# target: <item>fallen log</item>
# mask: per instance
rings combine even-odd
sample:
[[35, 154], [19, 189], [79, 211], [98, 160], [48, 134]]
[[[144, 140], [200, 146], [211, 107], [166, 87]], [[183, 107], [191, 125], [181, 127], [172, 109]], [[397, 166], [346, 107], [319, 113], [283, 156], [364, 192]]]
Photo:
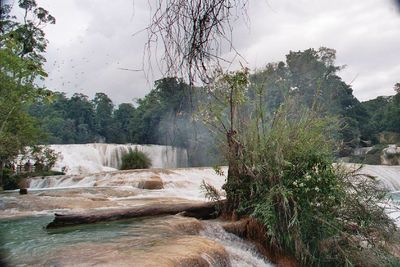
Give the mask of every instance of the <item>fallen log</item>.
[[200, 203], [196, 202], [197, 203], [174, 203], [170, 204], [160, 203], [143, 205], [125, 209], [110, 210], [94, 211], [82, 213], [77, 213], [61, 214], [55, 213], [55, 219], [47, 225], [46, 229], [60, 227], [94, 223], [100, 222], [120, 220], [140, 217], [164, 215], [174, 215], [180, 213], [184, 216], [193, 217], [200, 219], [207, 219], [216, 217], [216, 206], [222, 204], [217, 202], [204, 202]]

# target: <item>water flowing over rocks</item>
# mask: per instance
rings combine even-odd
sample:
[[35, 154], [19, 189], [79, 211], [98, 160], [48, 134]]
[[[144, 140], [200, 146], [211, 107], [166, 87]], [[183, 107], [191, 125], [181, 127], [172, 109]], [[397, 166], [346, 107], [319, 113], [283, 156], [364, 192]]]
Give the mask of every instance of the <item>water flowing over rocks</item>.
[[185, 149], [170, 146], [152, 145], [118, 144], [91, 143], [91, 144], [50, 145], [51, 149], [60, 154], [60, 156], [53, 170], [61, 171], [65, 170], [66, 174], [86, 174], [107, 171], [114, 171], [119, 169], [123, 155], [136, 149], [148, 155], [151, 160], [153, 168], [169, 168], [188, 167], [188, 162], [187, 153]]
[[[225, 176], [221, 176], [216, 174], [213, 168], [204, 168], [159, 169], [134, 170], [107, 172], [86, 175], [70, 175], [42, 177], [36, 177], [29, 179], [29, 190], [56, 190], [68, 188], [118, 188], [124, 192], [128, 191], [132, 192], [131, 197], [149, 198], [156, 197], [173, 197], [197, 200], [204, 200], [204, 193], [199, 189], [203, 180], [217, 188], [221, 188], [225, 181]], [[155, 190], [147, 190], [143, 188], [143, 181], [158, 179], [153, 177], [159, 177], [163, 185], [163, 189]], [[223, 170], [226, 174], [228, 169], [224, 166]]]
[[222, 228], [227, 232], [235, 235], [246, 240], [252, 241], [254, 245], [262, 254], [273, 262], [278, 266], [291, 267], [295, 267], [299, 266], [298, 262], [294, 258], [287, 255], [283, 252], [276, 248], [271, 246], [266, 238], [266, 233], [264, 227], [260, 224], [254, 219], [250, 218], [244, 218], [238, 221], [228, 222], [222, 224]]
[[[144, 266], [153, 267], [172, 266], [177, 267], [196, 266], [201, 267], [216, 266], [227, 267], [231, 266], [229, 256], [224, 247], [219, 243], [200, 236], [184, 236], [170, 237], [158, 240], [153, 244], [144, 244], [141, 249], [132, 248], [132, 242], [129, 238], [118, 240], [118, 248], [112, 243], [80, 245], [68, 248], [68, 250], [61, 250], [57, 253], [59, 256], [47, 262], [52, 264], [60, 262], [70, 266], [88, 266], [94, 263], [98, 266]], [[88, 258], [89, 252], [93, 254]]]
[[[267, 251], [260, 244], [262, 233], [256, 224], [240, 221], [229, 225], [219, 220], [202, 221], [185, 215], [195, 216], [199, 211], [192, 212], [189, 208], [200, 207], [209, 215], [212, 211], [207, 208], [210, 203], [205, 203], [204, 193], [200, 187], [203, 180], [220, 190], [227, 177], [218, 175], [212, 168], [177, 168], [173, 169], [155, 169], [102, 172], [98, 173], [44, 177], [36, 177], [26, 180], [29, 193], [21, 196], [16, 192], [8, 192], [0, 194], [0, 234], [4, 241], [0, 241], [0, 249], [8, 251], [6, 259], [12, 266], [21, 265], [86, 266], [90, 265], [109, 266], [265, 266], [273, 266], [267, 258], [274, 262], [279, 266], [294, 266], [291, 258]], [[393, 191], [399, 190], [400, 166], [381, 166], [365, 165], [361, 172], [377, 176], [385, 186]], [[77, 219], [80, 214], [83, 221], [90, 222], [94, 218], [101, 218], [94, 224], [71, 224], [66, 227], [44, 229], [54, 218], [54, 213], [68, 215], [57, 217]], [[345, 165], [350, 168], [358, 168], [360, 165]], [[221, 170], [226, 174], [227, 168]], [[158, 215], [149, 217], [144, 215]]]
[[373, 165], [368, 165], [350, 164], [346, 164], [345, 167], [351, 169], [357, 169], [363, 167], [359, 171], [360, 174], [365, 174], [370, 175], [377, 178], [384, 187], [390, 191], [400, 191], [400, 166], [395, 166]]
[[355, 148], [353, 152], [353, 155], [351, 159], [344, 159], [351, 162], [356, 162], [369, 164], [380, 165], [400, 165], [400, 146], [393, 144], [377, 144], [379, 145], [369, 147], [365, 147]]
[[146, 179], [139, 182], [138, 187], [141, 189], [148, 189], [150, 190], [163, 189], [164, 187], [163, 183], [160, 177], [158, 176], [152, 176], [148, 179]]
[[372, 147], [362, 147], [360, 148], [355, 148], [353, 154], [357, 156], [365, 155], [366, 154], [372, 150], [374, 148]]

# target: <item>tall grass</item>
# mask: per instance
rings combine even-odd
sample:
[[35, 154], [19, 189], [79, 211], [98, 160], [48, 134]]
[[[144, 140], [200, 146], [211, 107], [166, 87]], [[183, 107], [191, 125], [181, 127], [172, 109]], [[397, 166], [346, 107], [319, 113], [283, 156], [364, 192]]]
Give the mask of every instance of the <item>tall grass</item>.
[[136, 169], [146, 169], [151, 167], [151, 161], [149, 157], [144, 153], [135, 148], [136, 149], [130, 151], [122, 157], [122, 163], [120, 168], [121, 170]]
[[385, 199], [387, 192], [377, 186], [374, 178], [358, 175], [334, 164], [333, 159], [335, 144], [333, 137], [336, 131], [336, 123], [334, 119], [322, 118], [315, 112], [297, 107], [293, 101], [287, 101], [276, 113], [263, 134], [259, 131], [260, 127], [252, 119], [248, 124], [240, 139], [243, 146], [243, 155], [238, 163], [241, 172], [236, 179], [230, 177], [225, 187], [228, 194], [233, 194], [240, 204], [235, 213], [253, 216], [264, 226], [267, 234], [265, 238], [272, 245], [292, 254], [305, 266], [382, 266], [389, 265], [396, 261], [387, 250], [387, 244], [391, 242], [396, 228], [385, 212], [384, 208], [380, 205]]

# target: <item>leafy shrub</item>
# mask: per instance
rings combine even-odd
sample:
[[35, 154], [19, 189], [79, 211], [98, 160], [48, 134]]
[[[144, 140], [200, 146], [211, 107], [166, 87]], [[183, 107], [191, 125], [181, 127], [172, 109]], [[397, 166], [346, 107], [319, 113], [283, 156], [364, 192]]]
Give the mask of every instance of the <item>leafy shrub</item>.
[[2, 177], [3, 189], [6, 190], [11, 190], [16, 189], [18, 188], [18, 184], [20, 180], [18, 177], [12, 175], [12, 171], [10, 169], [6, 168], [4, 168], [2, 172], [1, 179]]
[[11, 167], [7, 167], [0, 171], [0, 180], [2, 184], [4, 190], [12, 190], [20, 188], [20, 182], [25, 178], [37, 176], [43, 176], [64, 175], [64, 172], [52, 171], [51, 169], [57, 161], [59, 154], [52, 149], [48, 146], [39, 145], [35, 146], [27, 147], [24, 152], [22, 158], [26, 160], [28, 159], [33, 161], [35, 167], [33, 172], [17, 173], [19, 174], [14, 173], [11, 169]]
[[224, 186], [228, 194], [240, 200], [236, 213], [253, 216], [263, 225], [267, 233], [266, 240], [272, 245], [295, 256], [303, 266], [386, 266], [393, 258], [384, 245], [389, 243], [396, 228], [381, 205], [385, 200], [387, 192], [379, 188], [376, 181], [370, 177], [359, 175], [355, 172], [347, 171], [333, 164], [334, 145], [332, 137], [335, 131], [335, 124], [333, 120], [322, 119], [315, 112], [294, 110], [290, 103], [278, 110], [266, 133], [262, 135], [256, 130], [248, 131], [242, 138], [243, 154], [237, 168], [240, 172], [239, 177], [228, 177], [228, 183]]
[[64, 175], [65, 173], [57, 171], [39, 171], [23, 173], [16, 175], [18, 174], [13, 174], [11, 170], [6, 168], [5, 168], [2, 175], [3, 187], [4, 190], [12, 190], [19, 189], [21, 186], [21, 182], [25, 179], [31, 177], [41, 176], [42, 177], [47, 176]]
[[35, 163], [35, 171], [38, 172], [47, 172], [51, 170], [51, 169], [55, 164], [59, 156], [59, 154], [54, 151], [54, 150], [47, 146], [32, 146], [30, 150], [30, 154], [29, 155], [33, 160]]
[[131, 151], [123, 156], [122, 159], [122, 163], [120, 168], [121, 170], [136, 169], [145, 169], [150, 168], [152, 164], [150, 159], [146, 154], [142, 152], [137, 150], [137, 148], [133, 151]]

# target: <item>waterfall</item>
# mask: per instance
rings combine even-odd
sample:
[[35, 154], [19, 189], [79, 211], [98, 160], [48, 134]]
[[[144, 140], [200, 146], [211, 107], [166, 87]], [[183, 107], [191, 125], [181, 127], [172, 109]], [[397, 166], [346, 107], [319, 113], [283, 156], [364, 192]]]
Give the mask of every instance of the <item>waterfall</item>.
[[360, 156], [365, 155], [373, 149], [373, 147], [362, 147], [358, 148], [355, 148], [353, 154], [356, 156]]
[[49, 145], [56, 152], [61, 155], [55, 165], [54, 169], [60, 171], [64, 169], [67, 174], [86, 174], [107, 171], [112, 171], [116, 170], [120, 167], [122, 156], [130, 151], [136, 149], [143, 152], [148, 155], [151, 160], [153, 168], [170, 168], [187, 167], [187, 153], [185, 149], [168, 146], [154, 145], [117, 144], [90, 143], [90, 144]]
[[233, 234], [226, 232], [223, 228], [219, 222], [204, 221], [203, 223], [204, 229], [201, 233], [201, 235], [205, 236], [222, 244], [225, 248], [229, 255], [231, 262], [232, 266], [248, 266], [267, 267], [271, 267], [276, 266], [268, 261], [268, 260], [258, 253], [256, 245], [250, 242], [244, 240]]
[[360, 173], [365, 174], [371, 175], [377, 178], [382, 184], [382, 185], [390, 191], [400, 191], [400, 166], [395, 166], [375, 165], [364, 165], [360, 171]]

